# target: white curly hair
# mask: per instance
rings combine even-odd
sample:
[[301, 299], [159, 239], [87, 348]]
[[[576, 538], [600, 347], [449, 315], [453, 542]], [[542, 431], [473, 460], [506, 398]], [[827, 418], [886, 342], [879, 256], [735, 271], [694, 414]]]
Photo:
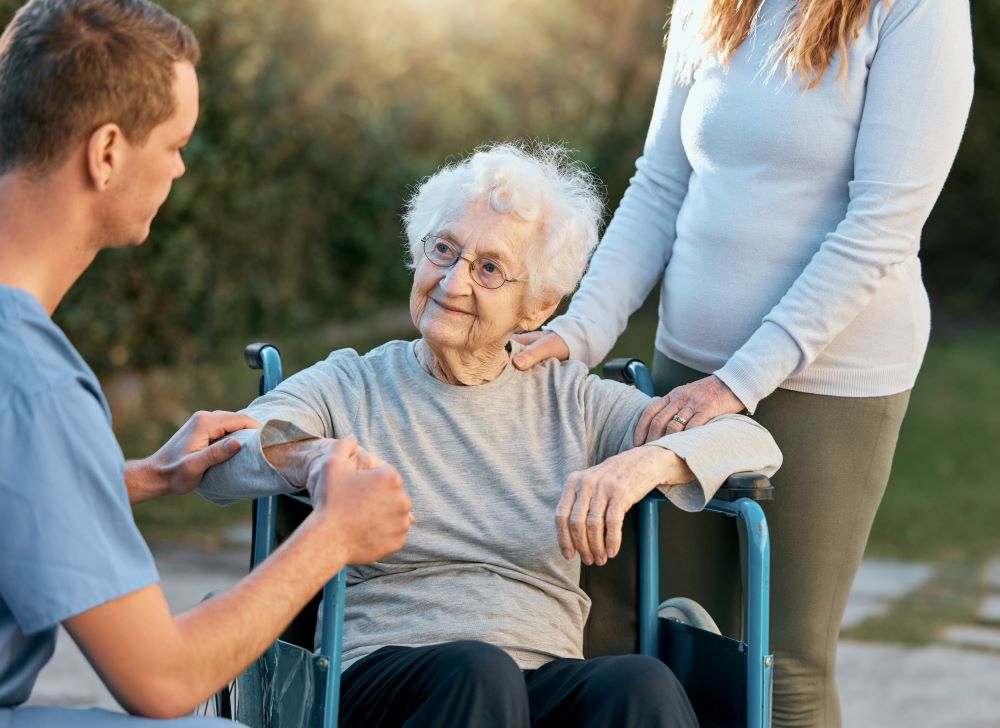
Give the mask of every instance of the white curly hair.
[[598, 242], [604, 207], [601, 183], [586, 165], [573, 159], [569, 150], [558, 144], [535, 142], [507, 142], [481, 146], [471, 155], [455, 163], [446, 165], [422, 182], [408, 201], [403, 215], [409, 255], [408, 265], [412, 270], [423, 254], [422, 239], [427, 235], [457, 221], [471, 204], [485, 200], [494, 211], [541, 223], [541, 234], [526, 253], [528, 269], [528, 295], [534, 300], [548, 301], [566, 296], [574, 291], [585, 271], [590, 256]]

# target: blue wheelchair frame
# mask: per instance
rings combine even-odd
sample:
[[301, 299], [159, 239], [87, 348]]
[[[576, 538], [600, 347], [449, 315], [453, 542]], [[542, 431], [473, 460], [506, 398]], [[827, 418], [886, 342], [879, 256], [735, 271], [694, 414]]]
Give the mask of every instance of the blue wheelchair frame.
[[[745, 641], [737, 646], [737, 650], [745, 649], [746, 699], [747, 728], [767, 728], [771, 723], [771, 701], [774, 657], [768, 652], [769, 638], [770, 549], [766, 519], [758, 500], [771, 500], [773, 492], [768, 480], [756, 475], [732, 477], [720, 494], [706, 505], [706, 511], [740, 519], [745, 529], [747, 545], [747, 608]], [[657, 490], [639, 502], [639, 618], [639, 653], [663, 659], [665, 642], [669, 639], [663, 630], [686, 631], [659, 618], [659, 509], [666, 499]], [[605, 365], [605, 376], [633, 384], [644, 393], [654, 396], [653, 382], [646, 366], [638, 359], [616, 359]], [[665, 659], [685, 683], [683, 667]]]
[[[770, 500], [772, 491], [768, 479], [750, 474], [731, 478], [706, 510], [742, 520], [746, 535], [748, 566], [746, 642], [735, 640], [659, 617], [659, 509], [666, 499], [656, 490], [637, 505], [639, 521], [639, 600], [638, 609], [639, 653], [664, 659], [682, 682], [698, 708], [690, 686], [693, 675], [705, 672], [704, 655], [718, 655], [735, 662], [741, 691], [745, 690], [745, 715], [748, 728], [769, 727], [773, 659], [768, 650], [769, 598], [769, 534], [762, 509], [756, 500]], [[346, 581], [343, 569], [323, 589], [321, 638], [318, 650], [314, 654], [279, 640], [240, 679], [252, 702], [259, 703], [250, 713], [232, 714], [225, 706], [219, 713], [250, 722], [260, 720], [262, 725], [294, 724], [326, 728], [337, 727], [340, 692], [341, 657]], [[257, 567], [275, 548], [279, 495], [255, 500], [251, 568]], [[259, 392], [263, 394], [277, 387], [284, 377], [279, 352], [270, 344], [250, 344], [243, 353], [250, 368], [262, 370]], [[614, 360], [605, 367], [606, 375], [631, 383], [647, 394], [653, 395], [652, 381], [644, 363], [634, 360]], [[311, 706], [298, 706], [282, 720], [281, 699], [285, 689], [296, 682], [306, 684], [297, 702], [312, 702]], [[274, 685], [274, 680], [284, 681], [284, 687]]]

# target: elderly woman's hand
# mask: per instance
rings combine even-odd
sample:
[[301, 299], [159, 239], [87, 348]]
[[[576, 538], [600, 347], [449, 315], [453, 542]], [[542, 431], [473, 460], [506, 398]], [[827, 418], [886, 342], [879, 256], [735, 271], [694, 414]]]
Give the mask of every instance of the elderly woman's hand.
[[745, 409], [743, 404], [717, 376], [711, 375], [692, 383], [674, 388], [666, 395], [650, 403], [641, 416], [634, 433], [634, 445], [639, 446], [668, 434], [699, 426], [722, 414], [737, 414]]
[[565, 360], [569, 358], [569, 351], [568, 346], [562, 337], [551, 331], [535, 331], [526, 333], [513, 335], [512, 340], [526, 347], [511, 360], [515, 367], [521, 370], [527, 370], [538, 363], [550, 359]]
[[684, 460], [671, 451], [654, 445], [633, 449], [612, 457], [588, 469], [571, 473], [566, 482], [555, 515], [557, 537], [563, 556], [569, 560], [578, 551], [584, 564], [604, 564], [618, 553], [621, 543], [624, 514], [637, 502], [658, 485], [685, 483], [695, 479]]

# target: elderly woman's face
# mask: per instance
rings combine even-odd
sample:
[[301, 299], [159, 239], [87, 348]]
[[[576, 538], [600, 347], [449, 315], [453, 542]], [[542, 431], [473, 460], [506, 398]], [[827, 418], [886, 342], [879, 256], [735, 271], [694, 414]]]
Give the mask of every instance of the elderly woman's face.
[[530, 308], [524, 283], [511, 281], [496, 289], [486, 289], [474, 281], [469, 261], [482, 257], [498, 262], [509, 279], [527, 279], [526, 253], [531, 239], [539, 233], [539, 225], [493, 211], [485, 201], [469, 205], [458, 222], [432, 232], [461, 247], [461, 258], [450, 268], [437, 267], [422, 254], [417, 259], [410, 299], [411, 317], [424, 339], [433, 346], [465, 349], [472, 352], [492, 346], [505, 344], [513, 332], [526, 326], [530, 317]]

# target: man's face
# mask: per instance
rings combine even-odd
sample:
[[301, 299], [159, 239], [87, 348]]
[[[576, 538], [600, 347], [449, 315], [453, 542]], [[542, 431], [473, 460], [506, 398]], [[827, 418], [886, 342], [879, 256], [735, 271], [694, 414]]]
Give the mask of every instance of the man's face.
[[115, 193], [110, 201], [112, 209], [106, 232], [110, 237], [104, 244], [115, 247], [142, 243], [148, 236], [152, 220], [169, 194], [173, 181], [183, 175], [185, 168], [181, 153], [191, 136], [198, 116], [198, 82], [193, 64], [183, 62], [175, 64], [175, 78], [173, 87], [175, 109], [171, 117], [154, 128], [143, 145], [133, 145], [126, 142], [122, 173], [117, 182]]

